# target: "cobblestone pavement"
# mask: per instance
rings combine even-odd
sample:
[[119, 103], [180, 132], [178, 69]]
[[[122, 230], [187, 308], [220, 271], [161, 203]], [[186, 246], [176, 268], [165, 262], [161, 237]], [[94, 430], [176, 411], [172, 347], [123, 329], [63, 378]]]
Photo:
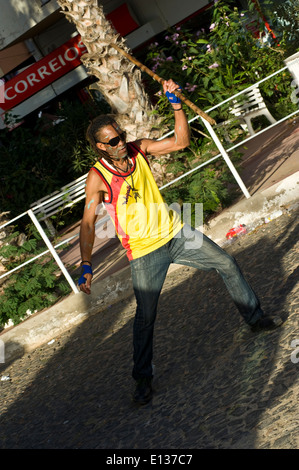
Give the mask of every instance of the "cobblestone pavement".
[[285, 312], [288, 318], [282, 327], [275, 331], [255, 334], [243, 323], [218, 275], [181, 267], [168, 275], [161, 297], [156, 325], [154, 363], [156, 368], [154, 401], [139, 409], [130, 402], [134, 384], [131, 378], [132, 338], [132, 325], [135, 307], [135, 298], [130, 298], [100, 312], [75, 328], [32, 352], [8, 364], [0, 364], [1, 389], [0, 448], [5, 449], [76, 448], [99, 449], [298, 449], [299, 400], [298, 383], [299, 332], [298, 323], [299, 302], [298, 295], [298, 211], [293, 210], [237, 240], [226, 249], [238, 259], [244, 273], [261, 299], [265, 312]]

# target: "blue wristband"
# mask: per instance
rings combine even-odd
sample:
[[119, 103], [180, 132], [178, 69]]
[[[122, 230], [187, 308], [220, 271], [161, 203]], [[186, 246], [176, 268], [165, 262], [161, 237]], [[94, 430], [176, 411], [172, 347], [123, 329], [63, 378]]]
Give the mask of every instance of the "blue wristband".
[[[171, 93], [168, 91], [166, 91], [165, 94], [168, 99], [170, 103], [175, 104], [181, 103], [181, 99], [174, 94], [175, 93]], [[180, 90], [179, 88], [178, 92]]]
[[78, 281], [78, 285], [84, 284], [86, 283], [86, 279], [84, 275], [88, 273], [89, 274], [93, 275], [92, 268], [91, 266], [87, 265], [82, 265], [82, 272], [81, 276]]

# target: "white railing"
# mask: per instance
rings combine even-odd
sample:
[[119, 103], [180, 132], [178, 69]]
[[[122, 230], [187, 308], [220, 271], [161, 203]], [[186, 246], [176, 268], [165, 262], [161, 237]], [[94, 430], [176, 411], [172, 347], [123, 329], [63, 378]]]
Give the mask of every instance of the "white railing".
[[[217, 155], [205, 162], [188, 171], [182, 175], [168, 183], [158, 188], [162, 190], [203, 167], [211, 163], [222, 156], [246, 198], [250, 198], [250, 194], [231, 161], [228, 155], [228, 153], [264, 132], [290, 118], [299, 112], [299, 106], [298, 109], [275, 123], [268, 126], [264, 129], [225, 150], [223, 146], [211, 125], [205, 120], [201, 118], [208, 131], [219, 151]], [[80, 292], [65, 267], [57, 253], [56, 249], [69, 242], [79, 236], [79, 233], [53, 246], [47, 236], [31, 209], [29, 210], [23, 213], [0, 226], [0, 230], [6, 226], [13, 223], [22, 217], [28, 215], [38, 230], [49, 250], [47, 250], [21, 264], [13, 269], [4, 273], [0, 277], [1, 279], [20, 269], [26, 265], [32, 262], [50, 252], [57, 263], [59, 267], [75, 294]], [[287, 69], [291, 69], [290, 65], [299, 61], [299, 59], [296, 59], [286, 66], [229, 98], [205, 111], [208, 115], [212, 111], [258, 86], [262, 83]], [[109, 218], [109, 215], [97, 222], [97, 226], [106, 223]], [[174, 133], [173, 129], [158, 140], [160, 140]], [[200, 117], [196, 116], [189, 120], [189, 124]], [[46, 201], [33, 208], [36, 209], [47, 203]], [[299, 88], [299, 80], [297, 84]], [[85, 185], [83, 181], [82, 187]], [[68, 194], [66, 189], [65, 194]]]
[[[38, 220], [31, 209], [21, 214], [11, 221], [7, 222], [0, 227], [1, 229], [10, 224], [14, 221], [26, 215], [30, 217], [43, 239], [48, 249], [37, 255], [31, 258], [25, 262], [10, 270], [1, 275], [0, 278], [1, 279], [9, 275], [50, 252], [57, 263], [59, 267], [73, 291], [74, 293], [78, 293], [79, 291], [77, 287], [73, 281], [61, 260], [57, 254], [56, 250], [62, 246], [68, 243], [78, 237], [79, 233], [76, 234], [64, 240], [53, 246], [50, 241], [45, 232], [41, 226]], [[108, 215], [96, 223], [96, 226], [100, 226], [106, 223], [110, 218]]]
[[[241, 91], [232, 96], [218, 104], [210, 108], [205, 111], [208, 115], [212, 111], [233, 100], [245, 93], [253, 89], [258, 86], [262, 83], [281, 73], [286, 70], [291, 68], [293, 64], [299, 64], [299, 58], [297, 58], [287, 64], [289, 65], [282, 68], [261, 80]], [[247, 142], [261, 134], [265, 132], [279, 124], [289, 119], [295, 115], [299, 113], [299, 106], [298, 109], [292, 113], [279, 120], [274, 124], [268, 126], [260, 131], [229, 148], [225, 152], [226, 154], [231, 151], [243, 145]], [[198, 170], [204, 166], [211, 163], [222, 155], [221, 151], [220, 153], [215, 156], [209, 160], [195, 167], [169, 183], [168, 183], [159, 189], [162, 189], [175, 183], [181, 179], [187, 176], [193, 172]], [[174, 133], [173, 129], [158, 140], [160, 140]], [[199, 119], [200, 116], [196, 116], [188, 121], [190, 125], [190, 123]], [[293, 78], [299, 89], [299, 77]], [[203, 120], [204, 124], [209, 124]], [[298, 103], [299, 101], [299, 95], [298, 97]]]

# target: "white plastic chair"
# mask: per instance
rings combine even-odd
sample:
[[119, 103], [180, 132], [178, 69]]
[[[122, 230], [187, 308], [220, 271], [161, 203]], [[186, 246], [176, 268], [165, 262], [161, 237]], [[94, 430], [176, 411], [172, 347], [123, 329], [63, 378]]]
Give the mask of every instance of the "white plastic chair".
[[242, 101], [233, 100], [234, 106], [230, 108], [230, 112], [239, 119], [241, 127], [245, 130], [248, 130], [251, 135], [255, 135], [255, 132], [250, 121], [254, 118], [263, 114], [269, 121], [272, 124], [276, 123], [276, 121], [267, 108], [259, 89], [257, 86], [242, 95]]

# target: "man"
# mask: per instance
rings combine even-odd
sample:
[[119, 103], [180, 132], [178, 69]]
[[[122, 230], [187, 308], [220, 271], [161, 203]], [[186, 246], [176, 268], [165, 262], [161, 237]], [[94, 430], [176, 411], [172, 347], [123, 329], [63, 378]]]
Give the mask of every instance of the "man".
[[163, 84], [163, 90], [172, 105], [175, 117], [174, 136], [159, 141], [143, 139], [127, 144], [125, 134], [111, 116], [100, 116], [91, 123], [87, 132], [87, 138], [100, 157], [89, 173], [86, 184], [86, 204], [81, 224], [80, 239], [82, 262], [82, 273], [79, 283], [81, 291], [90, 294], [92, 274], [91, 259], [95, 233], [96, 207], [103, 202], [114, 223], [119, 238], [126, 250], [130, 263], [134, 290], [137, 306], [133, 330], [134, 363], [132, 375], [136, 382], [134, 401], [139, 404], [146, 404], [152, 397], [152, 378], [153, 334], [158, 300], [170, 263], [182, 264], [205, 270], [216, 270], [220, 274], [240, 313], [244, 319], [254, 330], [274, 328], [282, 323], [280, 317], [266, 317], [255, 294], [244, 278], [235, 260], [206, 236], [187, 225], [182, 223], [179, 215], [167, 207], [163, 200], [150, 170], [146, 155], [150, 154], [161, 155], [180, 150], [188, 146], [190, 142], [188, 123], [180, 101], [173, 92], [179, 87], [170, 79]]

